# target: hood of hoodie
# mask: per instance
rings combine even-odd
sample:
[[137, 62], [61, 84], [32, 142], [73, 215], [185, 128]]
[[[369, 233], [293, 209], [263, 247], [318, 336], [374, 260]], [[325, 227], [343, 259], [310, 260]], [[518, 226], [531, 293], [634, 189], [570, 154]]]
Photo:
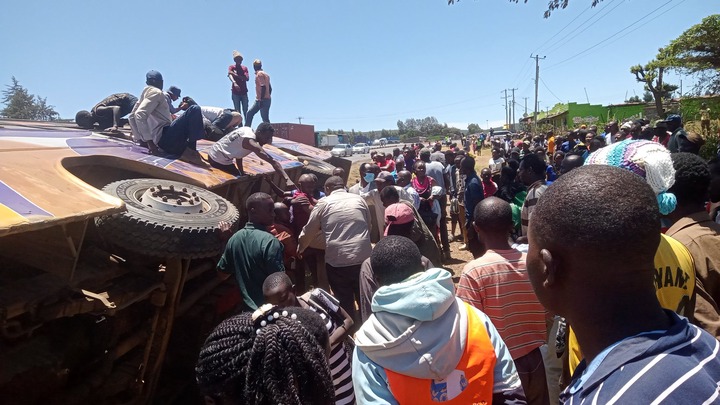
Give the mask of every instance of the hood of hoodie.
[[371, 360], [382, 367], [407, 376], [425, 379], [442, 379], [454, 370], [463, 354], [467, 332], [467, 318], [466, 309], [460, 300], [455, 297], [455, 289], [451, 274], [446, 270], [435, 268], [412, 276], [402, 282], [379, 288], [373, 297], [372, 304], [373, 313], [356, 334], [356, 345]]

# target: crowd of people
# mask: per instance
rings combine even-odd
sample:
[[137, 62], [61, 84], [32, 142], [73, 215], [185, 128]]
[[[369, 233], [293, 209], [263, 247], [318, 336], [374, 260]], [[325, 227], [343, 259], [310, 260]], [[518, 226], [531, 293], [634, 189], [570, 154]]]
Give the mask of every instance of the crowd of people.
[[240, 160], [248, 151], [258, 153], [258, 148], [243, 149], [249, 146], [245, 140], [230, 148], [232, 141], [254, 137], [251, 127], [254, 116], [260, 111], [263, 123], [269, 124], [269, 111], [271, 104], [272, 87], [269, 76], [263, 69], [262, 61], [258, 58], [253, 61], [255, 76], [255, 103], [248, 109], [248, 82], [250, 77], [247, 67], [242, 64], [244, 56], [235, 50], [232, 54], [234, 63], [228, 67], [227, 75], [231, 82], [231, 98], [234, 108], [228, 108], [200, 105], [191, 97], [183, 97], [177, 107], [173, 104], [181, 98], [181, 88], [171, 85], [167, 91], [163, 91], [164, 81], [161, 73], [153, 70], [146, 73], [146, 85], [139, 98], [129, 93], [112, 94], [101, 101], [89, 111], [83, 110], [76, 113], [75, 122], [80, 128], [97, 129], [107, 132], [116, 132], [127, 123], [131, 127], [133, 140], [139, 145], [148, 149], [150, 154], [177, 157], [199, 164], [207, 164], [197, 152], [196, 144], [198, 140], [205, 139], [215, 142], [224, 141], [223, 151], [226, 163], [218, 162], [217, 157], [208, 163], [222, 170], [229, 169], [230, 173], [242, 172], [242, 167], [236, 168], [232, 163], [233, 155], [227, 152], [232, 148]]
[[[702, 136], [683, 130], [681, 117], [673, 115], [652, 125], [642, 120], [623, 123], [609, 122], [602, 134], [594, 127], [582, 127], [557, 136], [553, 132], [483, 140], [491, 152], [489, 156], [450, 144], [415, 144], [372, 154], [372, 161], [359, 164], [359, 182], [348, 187], [339, 168], [322, 185], [314, 175], [306, 174], [286, 190], [272, 185], [276, 198], [257, 192], [245, 201], [249, 222], [230, 238], [217, 269], [223, 277], [235, 276], [243, 299], [237, 314], [222, 322], [209, 336], [197, 360], [197, 381], [208, 403], [290, 404], [553, 403], [720, 403], [720, 217], [720, 161], [698, 157]], [[447, 270], [450, 241], [460, 241], [473, 257], [458, 275]], [[306, 274], [312, 275], [312, 288], [306, 288]]]

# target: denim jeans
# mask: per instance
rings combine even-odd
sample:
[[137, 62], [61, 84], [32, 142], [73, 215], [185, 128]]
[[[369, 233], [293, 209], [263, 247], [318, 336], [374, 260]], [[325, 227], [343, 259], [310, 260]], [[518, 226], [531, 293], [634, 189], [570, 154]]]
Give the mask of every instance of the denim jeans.
[[204, 134], [202, 114], [199, 106], [193, 105], [188, 108], [183, 115], [173, 121], [170, 125], [163, 128], [163, 133], [157, 145], [166, 152], [175, 155], [179, 155], [183, 153], [188, 146], [191, 150], [196, 150], [196, 144], [197, 140], [202, 139]]
[[245, 120], [247, 116], [248, 106], [248, 98], [247, 93], [243, 95], [239, 94], [232, 93], [232, 99], [235, 111], [239, 112], [243, 115], [243, 120]]
[[247, 114], [245, 126], [250, 127], [255, 114], [259, 111], [261, 115], [263, 122], [269, 123], [269, 111], [271, 104], [271, 99], [265, 99], [261, 100], [256, 100], [254, 104]]
[[226, 109], [211, 123], [216, 127], [224, 131], [231, 122], [233, 118], [232, 112], [234, 110]]

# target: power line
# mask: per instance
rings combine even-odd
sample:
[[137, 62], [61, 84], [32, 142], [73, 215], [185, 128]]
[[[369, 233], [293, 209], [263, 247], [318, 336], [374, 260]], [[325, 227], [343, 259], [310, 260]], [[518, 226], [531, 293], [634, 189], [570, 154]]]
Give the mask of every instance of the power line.
[[[598, 22], [624, 3], [620, 2], [615, 5], [614, 7], [608, 10], [604, 14], [600, 14], [610, 6], [610, 2], [602, 9], [597, 13], [591, 17], [586, 21], [580, 25], [574, 30], [568, 33], [563, 39], [559, 41], [553, 46], [548, 50], [544, 53], [551, 53], [555, 51], [568, 43], [592, 27], [595, 27]], [[575, 32], [582, 27], [584, 27], [580, 32]], [[590, 21], [597, 17], [599, 17], [594, 21]]]
[[[602, 44], [606, 44], [607, 41], [615, 37], [639, 22], [646, 18], [673, 1], [674, 0], [668, 0], [668, 1], [642, 17], [623, 28], [614, 34], [600, 41], [588, 48], [578, 53], [551, 66], [547, 67], [547, 69], [551, 69], [577, 57], [593, 49]], [[623, 36], [628, 34], [633, 31], [625, 32]]]
[[541, 77], [540, 80], [541, 82], [544, 86], [550, 93], [552, 95], [561, 103], [563, 103], [563, 100], [562, 100], [557, 96], [553, 93]]
[[561, 33], [567, 28], [574, 22], [589, 10], [593, 7], [587, 7], [584, 11], [577, 16], [566, 25], [553, 35], [540, 45], [536, 48], [535, 53], [554, 38]]

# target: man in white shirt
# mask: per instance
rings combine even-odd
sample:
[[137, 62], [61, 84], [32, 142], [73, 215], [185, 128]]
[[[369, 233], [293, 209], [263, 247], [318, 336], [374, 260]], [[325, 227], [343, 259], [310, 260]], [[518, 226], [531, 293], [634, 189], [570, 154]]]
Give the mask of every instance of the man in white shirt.
[[413, 205], [416, 210], [419, 208], [420, 201], [420, 197], [418, 193], [412, 186], [411, 182], [412, 178], [412, 174], [407, 170], [403, 170], [398, 172], [398, 176], [397, 185], [405, 190], [410, 197]]
[[163, 83], [162, 75], [158, 71], [151, 70], [146, 75], [146, 86], [128, 118], [132, 131], [134, 139], [142, 145], [146, 145], [151, 153], [156, 155], [161, 153], [160, 150], [172, 155], [182, 155], [188, 158], [199, 159], [199, 155], [196, 149], [196, 142], [204, 136], [201, 109], [197, 106], [190, 106], [183, 116], [173, 121], [165, 95], [162, 91]]
[[281, 164], [273, 159], [270, 155], [265, 152], [262, 145], [271, 144], [274, 133], [273, 127], [268, 123], [260, 123], [255, 134], [250, 127], [242, 127], [235, 130], [222, 138], [214, 144], [208, 152], [208, 160], [211, 166], [237, 176], [244, 175], [242, 159], [250, 153], [254, 153], [261, 159], [271, 164], [276, 171], [282, 174], [286, 182], [287, 188], [295, 188], [295, 185], [284, 170]]
[[493, 175], [500, 174], [501, 169], [505, 164], [505, 159], [500, 156], [500, 150], [495, 147], [492, 151], [492, 156], [489, 160], [488, 167]]
[[341, 306], [356, 320], [355, 298], [359, 298], [359, 277], [361, 265], [370, 255], [372, 250], [370, 238], [370, 225], [371, 221], [369, 209], [364, 199], [358, 195], [346, 192], [343, 179], [337, 176], [332, 176], [325, 183], [325, 192], [327, 196], [319, 201], [311, 213], [308, 222], [303, 229], [298, 240], [298, 250], [300, 254], [311, 244], [318, 234], [324, 235], [326, 245], [325, 256], [328, 281]]

